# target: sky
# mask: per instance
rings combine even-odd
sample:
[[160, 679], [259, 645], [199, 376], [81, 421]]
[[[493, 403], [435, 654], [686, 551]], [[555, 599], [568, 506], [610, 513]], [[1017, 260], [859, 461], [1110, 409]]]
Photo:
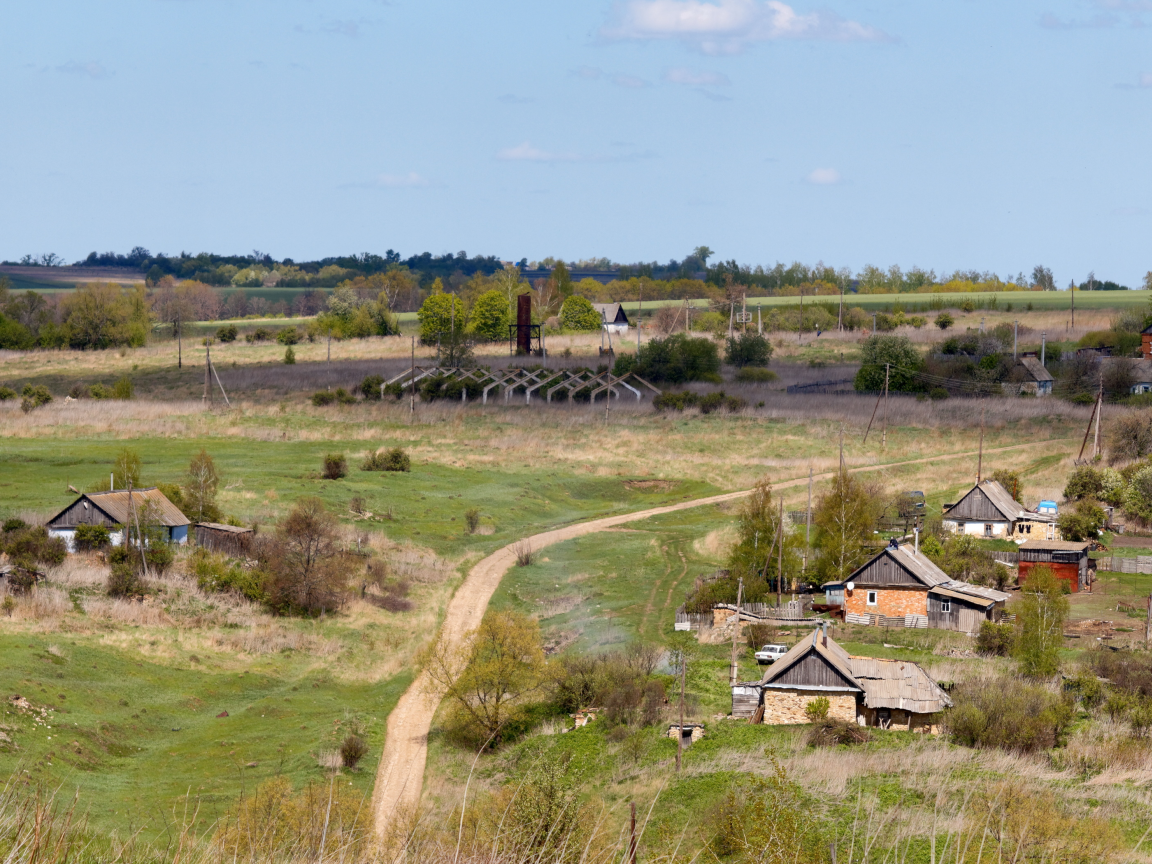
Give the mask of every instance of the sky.
[[703, 243], [720, 259], [756, 265], [791, 262], [989, 270], [1005, 276], [1046, 264], [1062, 286], [1089, 273], [1136, 287], [1152, 267], [1152, 0], [605, 0], [455, 0], [0, 0], [0, 112], [0, 260], [54, 251], [72, 262], [94, 250], [245, 254], [255, 250], [300, 261], [358, 252], [459, 252], [518, 259], [607, 257], [622, 262], [679, 259]]

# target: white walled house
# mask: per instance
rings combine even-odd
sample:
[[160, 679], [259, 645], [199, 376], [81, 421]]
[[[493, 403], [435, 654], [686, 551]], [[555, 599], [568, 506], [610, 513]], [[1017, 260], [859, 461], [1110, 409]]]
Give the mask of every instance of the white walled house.
[[124, 543], [123, 526], [130, 523], [134, 514], [138, 518], [143, 508], [151, 506], [155, 518], [161, 527], [167, 542], [182, 545], [187, 544], [190, 520], [155, 487], [132, 490], [130, 503], [128, 490], [119, 490], [97, 493], [85, 493], [49, 521], [47, 527], [50, 536], [63, 538], [70, 552], [75, 552], [75, 529], [81, 525], [98, 525], [109, 528], [111, 544], [116, 547]]
[[1019, 542], [1029, 539], [1060, 539], [1055, 516], [1027, 509], [1021, 504], [997, 481], [983, 481], [967, 492], [957, 503], [945, 506], [942, 522], [944, 529], [979, 537], [1007, 539]]
[[605, 304], [593, 303], [592, 305], [596, 312], [601, 315], [604, 330], [611, 334], [618, 335], [628, 334], [630, 322], [620, 303], [609, 303]]

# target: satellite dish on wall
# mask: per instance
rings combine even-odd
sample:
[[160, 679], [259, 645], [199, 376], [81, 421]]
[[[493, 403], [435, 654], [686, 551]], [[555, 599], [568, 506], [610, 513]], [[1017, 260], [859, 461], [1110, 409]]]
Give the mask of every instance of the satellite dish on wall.
[[845, 587], [849, 591], [853, 591], [855, 586], [853, 582], [848, 582]]

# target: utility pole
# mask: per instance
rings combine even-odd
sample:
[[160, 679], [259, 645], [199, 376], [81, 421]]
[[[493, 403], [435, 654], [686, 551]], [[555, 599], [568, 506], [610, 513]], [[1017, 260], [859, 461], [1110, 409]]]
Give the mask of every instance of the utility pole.
[[843, 314], [844, 292], [844, 281], [841, 277], [840, 282], [840, 299], [838, 317], [838, 331], [843, 331]]
[[411, 342], [411, 362], [410, 385], [410, 417], [409, 422], [412, 423], [414, 419], [415, 391], [414, 356], [415, 337], [414, 335]]
[[639, 296], [636, 326], [637, 332], [637, 355], [639, 355], [641, 344], [641, 327], [642, 305], [642, 288], [643, 284], [642, 281], [639, 291]]
[[806, 574], [806, 566], [807, 560], [810, 555], [810, 537], [812, 514], [813, 468], [810, 466], [808, 489], [808, 501], [806, 517], [806, 541], [805, 554], [802, 567], [802, 574]]
[[1018, 319], [1014, 323], [1014, 348], [1013, 357], [1015, 363], [1017, 361], [1018, 347]]
[[1046, 368], [1045, 364], [1046, 356], [1046, 332], [1042, 332], [1042, 342], [1040, 358], [1041, 365]]
[[206, 340], [206, 356], [205, 379], [205, 391], [208, 396], [210, 405], [214, 403], [214, 395], [211, 386], [210, 380], [211, 370], [210, 348], [211, 340]]
[[979, 445], [977, 480], [977, 485], [979, 485], [982, 478], [982, 453], [984, 437], [984, 431], [985, 427], [984, 423], [985, 417], [985, 407], [982, 399], [981, 414], [981, 425]]
[[178, 343], [178, 369], [182, 369], [182, 330], [180, 316], [178, 312], [175, 326]]
[[730, 683], [733, 688], [737, 683], [738, 674], [737, 651], [738, 640], [739, 634], [743, 583], [743, 579], [741, 576], [738, 581], [738, 595], [736, 605], [735, 623], [733, 633], [731, 650]]
[[1093, 460], [1098, 459], [1100, 454], [1100, 429], [1102, 409], [1102, 372], [1101, 370], [1096, 412], [1094, 440]]
[[677, 740], [676, 772], [679, 773], [681, 769], [681, 765], [683, 744], [683, 733], [685, 706], [685, 689], [687, 656], [687, 652], [686, 648], [682, 648], [680, 657], [681, 665], [680, 688], [680, 717]]
[[734, 304], [734, 299], [730, 303], [730, 318], [728, 332], [728, 337], [729, 339], [733, 338]]
[[784, 533], [783, 512], [783, 499], [781, 495], [779, 499], [779, 515], [778, 532], [779, 536], [778, 551], [777, 593], [777, 608], [779, 608], [781, 603], [782, 580], [783, 574], [782, 568], [783, 556]]
[[890, 364], [886, 364], [885, 384], [883, 400], [885, 410], [883, 415], [882, 438], [882, 452], [886, 446], [887, 418], [888, 414], [887, 408], [888, 404], [889, 378], [890, 368]]
[[800, 291], [800, 315], [798, 327], [798, 344], [802, 344], [803, 322], [803, 291], [801, 286]]
[[326, 367], [327, 384], [329, 391], [331, 388], [331, 347], [332, 329], [329, 325], [327, 337], [327, 369]]
[[757, 313], [758, 335], [763, 335], [762, 322], [762, 314], [761, 316], [762, 309], [761, 305], [757, 305]]
[[1075, 285], [1073, 280], [1070, 284], [1071, 306], [1071, 329], [1075, 329]]
[[627, 864], [636, 864], [637, 843], [636, 830], [636, 806], [635, 802], [630, 802], [630, 812], [631, 816], [630, 823], [630, 837], [628, 851], [628, 860]]

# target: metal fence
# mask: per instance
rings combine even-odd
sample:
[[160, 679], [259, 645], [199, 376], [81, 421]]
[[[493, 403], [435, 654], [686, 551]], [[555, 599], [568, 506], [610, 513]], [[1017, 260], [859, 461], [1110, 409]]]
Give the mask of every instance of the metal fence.
[[[1134, 574], [1152, 574], [1152, 556], [1123, 557], [1111, 556], [1107, 558], [1098, 559], [1098, 569], [1105, 569], [1112, 572]], [[1103, 565], [1108, 561], [1108, 567]]]

